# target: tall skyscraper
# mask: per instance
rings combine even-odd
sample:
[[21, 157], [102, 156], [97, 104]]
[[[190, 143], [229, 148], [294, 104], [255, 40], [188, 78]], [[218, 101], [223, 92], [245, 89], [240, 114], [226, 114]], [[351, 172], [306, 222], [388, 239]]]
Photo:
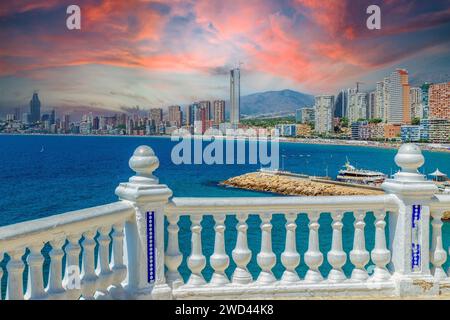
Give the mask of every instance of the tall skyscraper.
[[421, 119], [423, 118], [422, 97], [422, 91], [420, 88], [416, 87], [411, 87], [410, 90], [410, 97], [411, 119], [417, 118]]
[[441, 83], [435, 84], [430, 85], [429, 90], [429, 119], [446, 119], [450, 120], [450, 81], [445, 83]]
[[70, 116], [67, 114], [66, 113], [63, 117], [63, 121], [62, 125], [63, 127], [62, 129], [64, 133], [68, 133], [70, 130]]
[[194, 103], [186, 107], [186, 125], [189, 126], [193, 126], [196, 119], [196, 109], [198, 108], [198, 104], [196, 103]]
[[385, 120], [385, 98], [386, 100], [385, 93], [385, 83], [384, 81], [380, 81], [376, 83], [375, 96], [375, 102], [373, 118]]
[[[211, 120], [211, 103], [212, 102], [204, 100], [206, 101], [201, 101], [198, 103], [200, 108], [204, 114], [204, 116], [207, 121]], [[201, 116], [200, 117], [201, 119]]]
[[180, 106], [174, 105], [176, 106], [169, 106], [169, 120], [170, 124], [175, 126], [179, 128], [182, 124], [182, 114]]
[[51, 125], [54, 124], [55, 124], [56, 118], [56, 113], [54, 109], [53, 109], [50, 114], [50, 118], [49, 120]]
[[429, 83], [425, 83], [419, 88], [421, 88], [422, 94], [422, 99], [423, 117], [425, 119], [427, 119], [429, 114], [429, 89], [430, 85]]
[[163, 110], [160, 108], [151, 108], [149, 114], [149, 118], [150, 120], [154, 120], [156, 125], [158, 126], [162, 121], [163, 119]]
[[315, 97], [315, 107], [314, 105], [315, 113], [315, 131], [319, 133], [328, 133], [332, 131], [333, 127], [332, 122], [333, 122], [334, 108], [334, 95], [321, 95]]
[[374, 117], [375, 113], [375, 91], [371, 91], [373, 92], [368, 93], [368, 101], [367, 114], [367, 118], [369, 119], [376, 118]]
[[368, 112], [368, 94], [363, 92], [358, 92], [356, 88], [354, 89], [349, 89], [349, 97], [348, 114], [348, 118], [350, 123], [354, 122], [360, 119], [366, 119]]
[[408, 72], [403, 69], [397, 69], [390, 74], [389, 87], [389, 93], [390, 99], [389, 106], [387, 114], [387, 122], [395, 124], [410, 124], [411, 122], [409, 95]]
[[225, 101], [223, 100], [216, 100], [213, 102], [214, 116], [214, 122], [217, 126], [218, 125], [225, 122]]
[[18, 120], [17, 121], [21, 120], [21, 109], [19, 107], [15, 107], [17, 108], [14, 108], [14, 120]]
[[30, 121], [33, 123], [40, 121], [40, 116], [41, 118], [40, 112], [41, 104], [39, 100], [38, 93], [36, 92], [34, 92], [32, 98], [30, 102]]
[[237, 127], [240, 121], [240, 68], [235, 68], [230, 71], [230, 102], [231, 106], [230, 113], [230, 121], [233, 128]]
[[335, 101], [335, 109], [334, 116], [340, 118], [347, 117], [347, 109], [348, 91], [344, 89], [342, 89], [338, 94]]

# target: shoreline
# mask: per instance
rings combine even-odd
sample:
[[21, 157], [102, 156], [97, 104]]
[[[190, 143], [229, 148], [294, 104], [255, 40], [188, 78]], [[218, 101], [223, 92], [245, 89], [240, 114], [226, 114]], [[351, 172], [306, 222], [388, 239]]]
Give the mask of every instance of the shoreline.
[[[394, 150], [398, 149], [401, 145], [401, 143], [388, 143], [354, 140], [343, 140], [323, 139], [293, 138], [279, 137], [279, 141], [283, 143], [296, 143], [300, 144], [323, 145], [344, 146], [367, 147], [377, 148], [389, 150], [389, 149]], [[24, 133], [0, 133], [0, 136], [53, 136], [62, 137], [66, 136], [73, 137], [108, 137], [131, 138], [151, 138], [170, 139], [173, 137], [169, 135], [123, 135], [103, 134], [99, 135], [93, 134], [56, 134]], [[423, 151], [447, 153], [450, 153], [450, 146], [441, 148], [435, 147], [431, 147], [426, 144], [420, 143], [416, 143]], [[223, 136], [219, 139], [228, 140], [230, 139], [239, 141], [242, 140], [259, 140], [255, 137], [238, 138]], [[198, 139], [200, 136], [192, 135], [188, 139]], [[203, 139], [211, 140], [212, 136], [201, 136]], [[183, 138], [183, 135], [178, 137]]]

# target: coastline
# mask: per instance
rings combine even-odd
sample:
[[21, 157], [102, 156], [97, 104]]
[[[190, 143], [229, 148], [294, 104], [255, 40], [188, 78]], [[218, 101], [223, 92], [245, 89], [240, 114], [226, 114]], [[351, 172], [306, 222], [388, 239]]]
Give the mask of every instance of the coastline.
[[[312, 139], [308, 138], [293, 138], [279, 137], [279, 141], [285, 143], [294, 143], [307, 144], [322, 145], [345, 146], [367, 147], [396, 150], [400, 147], [401, 143], [387, 143], [370, 141], [350, 140], [340, 140], [316, 138]], [[102, 134], [97, 135], [95, 134], [51, 134], [43, 133], [45, 134], [35, 133], [0, 133], [0, 136], [55, 136], [62, 137], [66, 136], [75, 137], [106, 137], [141, 138], [153, 138], [170, 139], [173, 137], [169, 135], [124, 135]], [[416, 143], [423, 151], [435, 152], [450, 153], [450, 146], [446, 147], [432, 147], [428, 144]], [[224, 140], [234, 139], [235, 140], [243, 140], [256, 139], [253, 137], [236, 139], [235, 137], [222, 136], [220, 137], [216, 137]], [[190, 139], [195, 139], [200, 136], [192, 135], [189, 137], [183, 137]], [[203, 139], [211, 139], [213, 136], [202, 136]]]

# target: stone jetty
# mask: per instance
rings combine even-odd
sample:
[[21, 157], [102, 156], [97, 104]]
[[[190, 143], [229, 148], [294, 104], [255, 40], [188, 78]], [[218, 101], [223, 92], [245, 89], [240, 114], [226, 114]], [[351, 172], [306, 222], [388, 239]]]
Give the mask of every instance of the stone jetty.
[[234, 177], [220, 183], [223, 185], [250, 190], [276, 193], [286, 195], [309, 196], [327, 196], [350, 195], [371, 195], [382, 194], [385, 192], [382, 191], [366, 189], [355, 187], [351, 187], [322, 182], [313, 181], [309, 179], [303, 179], [260, 172], [254, 172]]

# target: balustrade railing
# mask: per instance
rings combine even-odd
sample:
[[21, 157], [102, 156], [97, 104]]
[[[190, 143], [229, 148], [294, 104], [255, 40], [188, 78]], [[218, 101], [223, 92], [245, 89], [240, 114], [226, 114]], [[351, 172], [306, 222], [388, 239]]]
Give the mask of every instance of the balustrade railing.
[[[395, 160], [402, 170], [382, 185], [386, 194], [374, 196], [220, 198], [171, 198], [172, 192], [152, 174], [160, 163], [151, 148], [144, 146], [137, 148], [128, 164], [137, 174], [118, 186], [116, 193], [121, 201], [106, 205], [16, 224], [0, 228], [0, 278], [2, 282], [0, 296], [5, 299], [158, 299], [233, 298], [246, 299], [259, 298], [346, 297], [433, 296], [450, 294], [450, 270], [445, 270], [448, 249], [443, 238], [443, 214], [450, 209], [450, 195], [439, 194], [434, 183], [426, 180], [417, 170], [423, 163], [423, 156], [417, 146], [408, 144], [401, 147]], [[180, 247], [180, 236], [191, 239], [190, 253]], [[323, 228], [330, 230], [328, 248], [324, 248]], [[190, 229], [186, 235], [181, 220], [190, 220]], [[274, 246], [274, 229], [276, 238], [285, 240], [282, 246]], [[368, 245], [368, 229], [372, 230], [373, 245]], [[344, 229], [351, 230], [351, 237], [344, 237]], [[234, 236], [235, 246], [230, 248], [230, 235]], [[255, 232], [260, 238], [249, 237], [249, 231]], [[206, 239], [201, 236], [207, 233], [213, 234]], [[252, 223], [256, 215], [260, 223]], [[213, 247], [211, 255], [205, 248]], [[344, 217], [353, 216], [352, 221]]]

